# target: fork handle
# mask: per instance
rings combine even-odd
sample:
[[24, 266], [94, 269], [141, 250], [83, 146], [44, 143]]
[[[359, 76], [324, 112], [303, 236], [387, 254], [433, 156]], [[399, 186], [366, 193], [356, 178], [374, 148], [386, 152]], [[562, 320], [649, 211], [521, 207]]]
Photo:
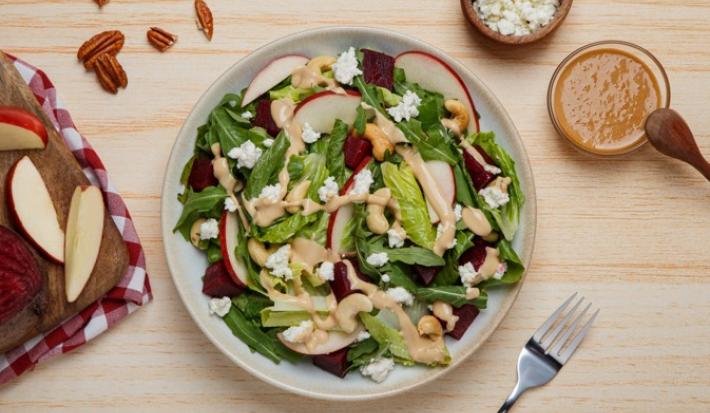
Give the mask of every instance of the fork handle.
[[503, 404], [499, 409], [497, 413], [506, 413], [509, 411], [520, 396], [526, 389], [521, 387], [519, 383], [518, 383]]

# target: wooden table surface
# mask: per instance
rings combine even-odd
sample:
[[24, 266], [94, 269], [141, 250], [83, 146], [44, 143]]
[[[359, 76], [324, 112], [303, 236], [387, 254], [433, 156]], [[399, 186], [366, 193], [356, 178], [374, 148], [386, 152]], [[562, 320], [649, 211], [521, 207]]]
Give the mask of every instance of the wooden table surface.
[[[601, 160], [581, 155], [556, 135], [546, 113], [545, 97], [548, 81], [556, 65], [572, 50], [591, 41], [614, 38], [632, 41], [649, 48], [665, 65], [672, 85], [673, 107], [685, 115], [706, 155], [710, 155], [710, 52], [710, 3], [706, 0], [577, 0], [561, 29], [538, 45], [505, 49], [482, 41], [465, 23], [456, 0], [268, 0], [208, 0], [215, 16], [215, 35], [211, 44], [195, 29], [192, 0], [112, 0], [101, 12], [91, 0], [1, 0], [0, 5], [0, 48], [46, 70], [80, 129], [98, 151], [129, 206], [145, 248], [156, 300], [86, 346], [43, 365], [0, 389], [0, 411], [136, 411], [343, 412], [347, 411], [430, 412], [495, 411], [513, 386], [517, 353], [530, 334], [567, 295], [578, 290], [603, 309], [597, 324], [573, 360], [550, 385], [524, 395], [515, 412], [710, 412], [710, 185], [688, 166], [661, 156], [648, 146], [623, 159]], [[267, 42], [306, 28], [345, 24], [375, 26], [397, 30], [436, 45], [463, 62], [487, 83], [511, 114], [525, 142], [534, 170], [538, 197], [538, 235], [533, 262], [519, 298], [506, 319], [484, 347], [461, 366], [433, 384], [398, 397], [353, 405], [306, 400], [266, 385], [235, 366], [202, 335], [183, 308], [167, 270], [161, 240], [159, 203], [163, 173], [174, 138], [193, 104], [212, 81], [233, 63]], [[129, 77], [129, 87], [115, 96], [102, 92], [92, 74], [84, 72], [74, 56], [79, 45], [94, 33], [111, 28], [122, 30], [128, 38], [120, 57]], [[145, 30], [154, 24], [180, 34], [178, 45], [163, 55], [146, 44]]]

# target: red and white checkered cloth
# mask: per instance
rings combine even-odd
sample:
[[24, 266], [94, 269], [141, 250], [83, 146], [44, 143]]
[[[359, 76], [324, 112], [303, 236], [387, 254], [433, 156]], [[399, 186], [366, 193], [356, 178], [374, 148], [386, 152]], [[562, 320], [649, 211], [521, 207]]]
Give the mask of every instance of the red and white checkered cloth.
[[110, 214], [125, 242], [129, 253], [129, 267], [119, 284], [101, 298], [79, 313], [71, 317], [50, 332], [36, 336], [18, 347], [0, 356], [0, 384], [5, 383], [33, 368], [39, 363], [77, 348], [112, 327], [119, 321], [152, 299], [151, 288], [146, 270], [144, 253], [128, 210], [122, 199], [110, 182], [105, 168], [97, 154], [90, 145], [78, 132], [69, 113], [58, 99], [54, 86], [44, 72], [12, 56], [7, 55], [31, 89], [45, 113], [74, 155], [92, 184], [101, 188]]

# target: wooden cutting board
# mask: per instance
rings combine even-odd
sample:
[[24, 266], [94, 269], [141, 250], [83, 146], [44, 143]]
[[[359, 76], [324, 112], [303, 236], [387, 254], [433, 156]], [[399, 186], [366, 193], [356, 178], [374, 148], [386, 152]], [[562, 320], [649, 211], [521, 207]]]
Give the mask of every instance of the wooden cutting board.
[[[98, 259], [90, 278], [78, 299], [73, 303], [67, 303], [64, 286], [64, 267], [50, 262], [34, 251], [44, 278], [43, 288], [30, 305], [11, 319], [0, 324], [0, 353], [4, 353], [34, 336], [51, 329], [67, 318], [81, 311], [115, 286], [125, 274], [128, 266], [128, 252], [125, 244], [109, 213], [105, 210], [105, 219], [101, 246]], [[65, 230], [71, 196], [77, 185], [90, 184], [74, 157], [43, 112], [31, 91], [9, 60], [0, 51], [0, 105], [20, 107], [36, 114], [46, 126], [49, 139], [47, 147], [43, 150], [0, 151], [0, 224], [16, 230], [9, 218], [5, 196], [6, 176], [11, 166], [24, 155], [29, 156], [43, 177], [55, 206], [61, 227]]]

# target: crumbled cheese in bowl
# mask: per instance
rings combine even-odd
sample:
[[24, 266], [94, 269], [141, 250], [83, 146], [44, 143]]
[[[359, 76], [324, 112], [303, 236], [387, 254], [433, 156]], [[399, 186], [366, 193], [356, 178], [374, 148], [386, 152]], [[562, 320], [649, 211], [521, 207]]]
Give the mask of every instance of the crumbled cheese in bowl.
[[408, 292], [405, 288], [401, 287], [394, 287], [386, 290], [386, 294], [399, 303], [407, 306], [411, 306], [414, 302], [414, 298], [412, 294]]
[[211, 298], [209, 302], [209, 313], [217, 316], [222, 317], [226, 316], [229, 312], [232, 304], [231, 298], [227, 296], [219, 298]]
[[521, 36], [530, 34], [551, 22], [560, 5], [560, 0], [474, 0], [473, 3], [474, 8], [485, 24], [493, 30], [504, 35], [508, 35]]
[[217, 219], [210, 218], [201, 224], [199, 229], [200, 239], [203, 240], [216, 239], [219, 235], [219, 225]]
[[363, 376], [371, 378], [375, 382], [379, 383], [385, 380], [390, 371], [394, 368], [394, 363], [393, 359], [389, 358], [378, 358], [374, 359], [367, 364], [361, 367], [360, 371]]

